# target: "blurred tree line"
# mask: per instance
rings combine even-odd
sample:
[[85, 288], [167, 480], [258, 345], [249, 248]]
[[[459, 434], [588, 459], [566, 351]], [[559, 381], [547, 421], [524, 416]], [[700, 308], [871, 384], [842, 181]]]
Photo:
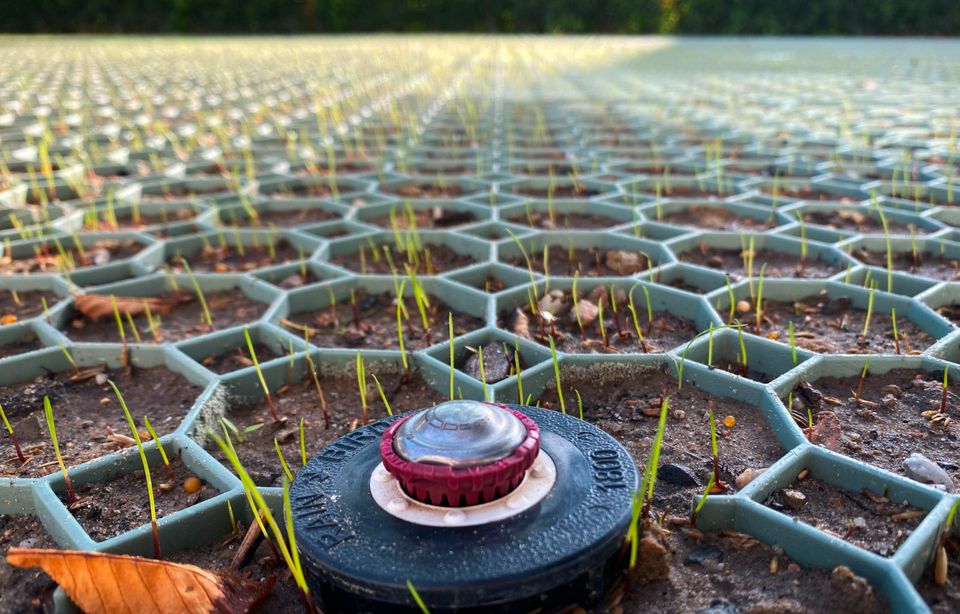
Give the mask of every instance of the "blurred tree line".
[[186, 33], [411, 32], [595, 33], [787, 34], [960, 35], [960, 0], [5, 0], [0, 32], [61, 32], [134, 33], [155, 32]]

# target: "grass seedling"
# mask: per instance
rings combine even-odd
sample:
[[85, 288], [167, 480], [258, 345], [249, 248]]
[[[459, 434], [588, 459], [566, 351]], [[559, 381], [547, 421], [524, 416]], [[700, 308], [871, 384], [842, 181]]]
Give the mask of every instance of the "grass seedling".
[[448, 324], [449, 346], [449, 396], [450, 400], [454, 400], [454, 387], [455, 365], [455, 359], [454, 332], [453, 326], [452, 313], [448, 313]]
[[804, 275], [808, 256], [808, 249], [807, 232], [804, 218], [802, 214], [798, 212], [797, 215], [799, 226], [801, 241], [801, 245], [800, 262], [798, 272], [801, 277]]
[[575, 388], [574, 392], [577, 399], [578, 413], [579, 420], [583, 420], [583, 404], [581, 396], [578, 390]]
[[154, 441], [165, 467], [171, 482], [174, 482], [175, 477], [169, 458], [161, 441], [146, 415], [143, 419], [144, 425], [152, 440]]
[[895, 349], [897, 355], [901, 354], [901, 348], [899, 338], [896, 313], [896, 308], [891, 308], [891, 312], [892, 330]]
[[246, 441], [246, 436], [260, 429], [265, 425], [262, 422], [249, 425], [242, 429], [238, 428], [235, 424], [223, 416], [220, 420], [223, 427], [234, 433], [237, 438], [238, 442], [242, 444]]
[[363, 357], [359, 351], [356, 353], [356, 369], [358, 388], [361, 402], [362, 414], [362, 424], [366, 424], [369, 422], [368, 417], [368, 408], [366, 394], [367, 384]]
[[305, 419], [301, 416], [299, 423], [298, 429], [299, 441], [299, 446], [302, 464], [302, 466], [306, 466], [307, 462], [307, 457], [305, 435]]
[[636, 332], [641, 349], [645, 354], [648, 350], [644, 335], [639, 324], [635, 306], [633, 299], [633, 291], [638, 284], [635, 284], [630, 290], [628, 297], [628, 309], [631, 314], [635, 332]]
[[75, 373], [80, 373], [80, 368], [74, 360], [71, 354], [67, 348], [65, 344], [60, 344], [59, 347], [66, 358], [68, 362], [74, 369]]
[[597, 321], [603, 343], [605, 348], [609, 348], [609, 339], [607, 335], [604, 323], [604, 309], [605, 297], [600, 297], [597, 303], [598, 313]]
[[634, 569], [637, 561], [640, 536], [640, 518], [646, 519], [649, 515], [650, 501], [653, 495], [660, 454], [666, 423], [666, 419], [669, 407], [669, 397], [665, 397], [661, 403], [660, 415], [657, 430], [648, 455], [639, 490], [634, 495], [630, 523], [626, 539], [630, 544], [629, 569]]
[[[330, 426], [330, 416], [328, 406], [322, 388], [317, 370], [310, 353], [309, 344], [305, 350], [305, 356], [308, 368], [320, 401], [324, 422], [324, 427], [326, 431]], [[307, 340], [307, 334], [305, 331], [305, 343]]]
[[230, 520], [232, 531], [234, 535], [238, 534], [238, 529], [236, 520], [234, 512], [231, 503], [228, 499], [227, 504], [228, 515]]
[[708, 405], [710, 427], [711, 449], [713, 457], [713, 467], [714, 469], [713, 480], [717, 489], [721, 492], [726, 490], [726, 484], [720, 479], [717, 440], [717, 434], [715, 418], [712, 405]]
[[113, 390], [123, 411], [125, 417], [137, 447], [145, 474], [146, 486], [147, 486], [151, 520], [155, 558], [159, 560], [161, 557], [161, 553], [155, 501], [149, 464], [139, 433], [123, 397], [117, 386], [112, 380], [107, 380]]
[[564, 395], [561, 384], [561, 380], [558, 357], [554, 341], [551, 336], [549, 339], [551, 353], [551, 357], [555, 379], [555, 383], [562, 413], [566, 415]]
[[408, 590], [417, 606], [421, 609], [421, 614], [430, 614], [429, 610], [425, 603], [410, 580], [406, 580], [406, 585]]
[[280, 446], [278, 439], [275, 437], [274, 439], [275, 449], [279, 459], [282, 468], [288, 480], [292, 482], [294, 478], [294, 476], [289, 467], [285, 459]]
[[940, 406], [940, 413], [944, 414], [946, 413], [948, 394], [949, 373], [949, 369], [944, 369], [943, 379], [942, 384], [942, 392]]
[[121, 362], [124, 367], [128, 367], [128, 350], [124, 327], [115, 295], [111, 295], [112, 306], [122, 345], [121, 356]]
[[729, 310], [727, 323], [732, 324], [734, 320], [736, 311], [736, 301], [730, 277], [726, 274], [725, 279], [729, 303]]
[[62, 457], [55, 429], [53, 412], [51, 403], [48, 396], [44, 396], [44, 410], [48, 428], [53, 445], [56, 458], [64, 479], [66, 485], [68, 496], [68, 504], [74, 504], [78, 499]]
[[489, 401], [490, 399], [485, 373], [484, 361], [483, 357], [482, 346], [478, 346], [477, 350], [479, 370], [483, 393], [483, 397], [484, 401]]
[[[579, 299], [577, 287], [579, 276], [579, 271], [575, 271], [573, 278], [572, 288], [571, 292], [572, 296], [574, 313], [581, 335], [583, 342], [587, 339], [584, 327], [582, 323], [581, 313], [579, 309]], [[634, 319], [636, 322], [636, 317], [634, 314]], [[632, 295], [631, 297], [631, 306], [632, 304]]]
[[876, 289], [875, 286], [870, 289], [868, 297], [868, 303], [866, 316], [863, 329], [861, 335], [861, 340], [865, 339], [869, 329], [869, 326], [872, 316]]
[[515, 371], [517, 379], [518, 403], [523, 403], [524, 398], [520, 359], [519, 344], [519, 337], [515, 337], [515, 345], [513, 358]]
[[198, 281], [185, 258], [180, 257], [180, 262], [189, 278], [200, 303], [203, 316], [201, 323], [205, 323], [209, 330], [213, 330], [213, 321], [205, 297]]
[[409, 372], [409, 368], [407, 356], [405, 350], [404, 338], [402, 320], [403, 310], [402, 306], [403, 302], [403, 293], [407, 279], [401, 281], [397, 291], [397, 301], [396, 314], [397, 330], [399, 346], [405, 379]]
[[756, 304], [756, 312], [755, 333], [759, 336], [761, 333], [761, 328], [763, 320], [763, 311], [762, 307], [763, 303], [762, 295], [763, 291], [764, 277], [766, 262], [761, 267], [758, 282]]
[[648, 318], [647, 331], [648, 336], [652, 328], [653, 318], [653, 310], [649, 290], [645, 285], [642, 288], [644, 294], [646, 310]]
[[797, 349], [795, 331], [794, 325], [792, 319], [788, 324], [788, 333], [792, 359], [792, 365], [796, 366], [798, 361], [797, 354]]
[[385, 407], [388, 416], [393, 416], [392, 410], [390, 404], [382, 387], [378, 379], [375, 374], [371, 374], [371, 376], [375, 382], [375, 386], [382, 401]]
[[707, 499], [713, 489], [715, 482], [715, 476], [711, 474], [702, 495], [701, 496], [691, 515], [690, 524], [695, 527], [697, 514], [699, 514]]
[[738, 355], [739, 362], [742, 367], [744, 373], [746, 373], [748, 366], [747, 356], [747, 352], [743, 336], [742, 325], [737, 327], [738, 337], [738, 342], [740, 350], [739, 357]]
[[23, 464], [27, 462], [27, 460], [22, 451], [17, 437], [3, 410], [2, 405], [0, 405], [0, 417], [10, 437], [20, 463]]
[[865, 363], [861, 372], [860, 376], [855, 393], [855, 402], [858, 403], [860, 402], [862, 389], [863, 385], [868, 373], [870, 362], [870, 357], [867, 357]]
[[49, 324], [52, 324], [52, 322], [49, 311], [49, 307], [45, 296], [41, 296], [41, 302], [45, 321]]
[[876, 209], [882, 225], [884, 234], [886, 254], [887, 282], [887, 292], [893, 292], [893, 274], [894, 270], [893, 263], [893, 251], [891, 238], [888, 223], [883, 211], [877, 203]]
[[355, 330], [361, 331], [360, 313], [356, 298], [355, 290], [352, 287], [349, 291], [349, 302], [351, 307], [352, 317]]
[[713, 350], [713, 335], [714, 329], [712, 321], [708, 326], [708, 345], [707, 364], [708, 368], [712, 368]]
[[950, 509], [943, 528], [941, 531], [936, 552], [934, 559], [934, 581], [937, 586], [945, 586], [947, 582], [948, 570], [948, 559], [946, 547], [946, 543], [955, 523], [960, 506], [960, 498], [955, 500]]
[[266, 398], [269, 410], [271, 415], [275, 421], [279, 421], [280, 419], [276, 411], [270, 391], [257, 358], [253, 342], [247, 327], [244, 327], [244, 336], [249, 353]]

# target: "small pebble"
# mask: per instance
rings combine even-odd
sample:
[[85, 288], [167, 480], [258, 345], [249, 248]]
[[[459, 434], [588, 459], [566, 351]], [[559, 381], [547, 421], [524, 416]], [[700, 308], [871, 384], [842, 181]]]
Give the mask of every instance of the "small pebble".
[[805, 495], [800, 491], [792, 489], [784, 489], [782, 492], [784, 502], [791, 508], [795, 510], [801, 509], [805, 504], [807, 500]]
[[191, 476], [184, 481], [183, 488], [185, 492], [189, 494], [193, 494], [199, 492], [201, 488], [201, 482], [198, 477]]
[[686, 415], [684, 410], [676, 409], [671, 412], [671, 416], [676, 420], [680, 421], [684, 420]]
[[888, 384], [882, 388], [882, 392], [893, 396], [898, 399], [903, 394], [902, 389], [898, 386], [894, 384]]
[[733, 428], [736, 424], [736, 419], [733, 415], [729, 415], [724, 418], [723, 423], [725, 427], [729, 428]]
[[736, 303], [736, 309], [738, 313], [744, 314], [748, 313], [751, 309], [751, 303], [746, 300], [741, 300]]
[[748, 468], [739, 474], [735, 480], [735, 485], [738, 490], [742, 489], [764, 472], [765, 469], [761, 468], [761, 469]]
[[884, 407], [888, 409], [892, 409], [896, 406], [897, 402], [897, 397], [891, 394], [887, 394], [882, 398], [881, 403]]

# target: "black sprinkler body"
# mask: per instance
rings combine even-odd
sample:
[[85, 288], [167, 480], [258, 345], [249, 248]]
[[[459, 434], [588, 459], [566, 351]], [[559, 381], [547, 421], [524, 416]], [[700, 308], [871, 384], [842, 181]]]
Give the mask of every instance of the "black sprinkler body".
[[531, 407], [456, 401], [374, 422], [351, 432], [319, 452], [298, 475], [290, 490], [297, 542], [313, 596], [326, 612], [420, 612], [406, 584], [409, 580], [432, 612], [550, 612], [576, 604], [593, 606], [624, 576], [629, 552], [625, 544], [638, 477], [632, 458], [618, 442], [595, 426], [558, 412]]

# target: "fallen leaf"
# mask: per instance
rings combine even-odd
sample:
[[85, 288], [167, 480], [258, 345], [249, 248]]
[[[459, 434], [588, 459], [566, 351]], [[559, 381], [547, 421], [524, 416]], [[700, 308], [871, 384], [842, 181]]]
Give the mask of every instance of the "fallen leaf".
[[[163, 298], [159, 297], [131, 297], [115, 296], [116, 304], [119, 311], [135, 316], [145, 312], [145, 305], [148, 305], [153, 315], [166, 315], [181, 301], [174, 297]], [[91, 320], [96, 321], [107, 316], [114, 316], [114, 297], [109, 295], [89, 294], [76, 294], [74, 298], [74, 303], [79, 312]]]
[[70, 550], [10, 548], [6, 560], [11, 565], [23, 568], [40, 567], [60, 585], [75, 604], [88, 614], [138, 614], [142, 612], [155, 612], [159, 614], [209, 614], [215, 612], [230, 614], [244, 613], [268, 594], [273, 584], [272, 580], [264, 584], [241, 580], [234, 576], [222, 575], [193, 566], [131, 556]]

